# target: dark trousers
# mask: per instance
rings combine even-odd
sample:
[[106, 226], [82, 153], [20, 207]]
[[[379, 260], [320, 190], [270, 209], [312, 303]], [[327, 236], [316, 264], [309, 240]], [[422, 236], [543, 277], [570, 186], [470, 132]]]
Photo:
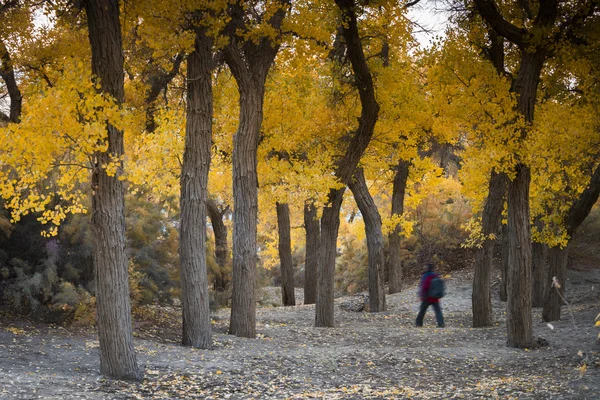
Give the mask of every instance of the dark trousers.
[[444, 320], [440, 305], [438, 302], [432, 303], [428, 301], [422, 301], [419, 312], [416, 319], [416, 326], [422, 326], [424, 317], [428, 307], [432, 305], [434, 309], [438, 326], [443, 328], [444, 324]]

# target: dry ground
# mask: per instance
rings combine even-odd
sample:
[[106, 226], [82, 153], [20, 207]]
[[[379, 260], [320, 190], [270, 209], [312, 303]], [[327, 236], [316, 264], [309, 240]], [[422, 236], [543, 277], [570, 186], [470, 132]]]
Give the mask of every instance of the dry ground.
[[177, 309], [155, 308], [146, 310], [147, 321], [154, 318], [163, 322], [159, 328], [145, 322], [136, 322], [136, 347], [139, 361], [145, 370], [144, 381], [137, 383], [107, 380], [100, 375], [97, 337], [92, 333], [17, 321], [0, 321], [0, 399], [133, 399], [144, 398], [167, 399], [187, 398], [276, 399], [322, 398], [326, 399], [401, 398], [427, 399], [450, 398], [589, 399], [600, 398], [600, 347], [595, 340], [600, 330], [594, 326], [594, 319], [600, 310], [600, 270], [583, 272], [570, 271], [567, 289], [572, 303], [564, 312], [564, 319], [553, 324], [553, 329], [540, 321], [540, 310], [534, 310], [534, 334], [549, 341], [550, 346], [524, 350], [510, 349], [505, 346], [504, 304], [494, 300], [496, 326], [484, 329], [470, 329], [471, 276], [464, 272], [453, 273], [448, 280], [448, 296], [442, 301], [447, 325], [444, 329], [435, 328], [433, 312], [429, 311], [423, 328], [413, 327], [417, 306], [414, 287], [388, 297], [388, 311], [375, 314], [345, 311], [338, 307], [349, 298], [337, 299], [335, 328], [313, 328], [314, 306], [259, 308], [257, 315], [258, 339], [243, 339], [226, 334], [228, 311], [224, 310], [214, 314], [214, 349], [196, 350], [179, 346]]

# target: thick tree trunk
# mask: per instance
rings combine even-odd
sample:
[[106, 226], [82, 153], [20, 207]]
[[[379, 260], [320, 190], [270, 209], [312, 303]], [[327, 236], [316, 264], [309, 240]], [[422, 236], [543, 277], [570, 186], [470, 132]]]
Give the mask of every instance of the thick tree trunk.
[[279, 238], [278, 249], [280, 261], [282, 290], [282, 301], [284, 306], [295, 306], [294, 277], [293, 264], [291, 250], [291, 232], [289, 210], [289, 206], [287, 203], [283, 204], [277, 202], [276, 206], [278, 225], [278, 232]]
[[[530, 347], [533, 342], [533, 332], [531, 302], [531, 245], [529, 199], [530, 173], [529, 167], [522, 164], [516, 164], [516, 177], [509, 183], [508, 198], [509, 263], [507, 297], [507, 312], [508, 346], [513, 347]], [[517, 93], [517, 107], [527, 123], [533, 123], [537, 88], [546, 53], [542, 50], [531, 53], [522, 49], [521, 56], [521, 63], [518, 75], [512, 86], [512, 90]]]
[[[531, 314], [531, 239], [529, 221], [529, 198], [530, 172], [527, 166], [519, 162], [516, 166], [516, 177], [509, 184], [508, 206], [509, 222], [509, 256], [507, 316], [508, 345], [512, 347], [526, 347], [532, 345], [533, 337]], [[558, 4], [556, 1], [546, 2], [539, 10], [529, 29], [519, 27], [504, 19], [494, 1], [482, 0], [474, 0], [480, 15], [497, 33], [518, 46], [520, 53], [520, 65], [516, 78], [512, 81], [511, 89], [517, 96], [517, 109], [527, 124], [533, 123], [537, 91], [541, 71], [554, 39], [545, 33], [542, 40], [531, 41], [540, 32], [551, 32], [557, 17]], [[523, 130], [517, 139], [524, 140], [527, 130]]]
[[216, 262], [219, 267], [219, 272], [215, 275], [214, 282], [214, 290], [219, 291], [223, 291], [227, 290], [229, 279], [226, 273], [227, 266], [230, 262], [229, 257], [229, 251], [227, 239], [227, 228], [223, 221], [223, 214], [220, 210], [216, 202], [212, 199], [208, 198], [206, 202], [207, 209], [215, 238], [215, 258]]
[[188, 56], [187, 69], [187, 90], [186, 131], [181, 180], [180, 207], [181, 211], [180, 236], [180, 244], [183, 326], [182, 344], [204, 349], [211, 348], [211, 333], [206, 256], [206, 205], [208, 181], [211, 153], [213, 105], [212, 101], [212, 41], [199, 31], [196, 35], [194, 51]]
[[[394, 230], [388, 235], [388, 249], [387, 266], [389, 281], [389, 293], [392, 294], [402, 291], [402, 270], [401, 247], [401, 226], [396, 226]], [[409, 174], [410, 162], [405, 160], [400, 160], [395, 172], [392, 195], [392, 205], [391, 216], [401, 216], [404, 211], [404, 201], [408, 176]]]
[[[549, 266], [548, 277], [544, 286], [546, 297], [543, 307], [542, 316], [542, 320], [546, 322], [556, 321], [560, 320], [561, 312], [561, 307], [564, 303], [566, 276], [566, 270], [568, 254], [568, 246], [564, 248], [556, 247], [549, 248]], [[553, 284], [555, 277], [558, 285]]]
[[257, 151], [263, 108], [263, 87], [240, 87], [240, 116], [239, 127], [234, 137], [233, 166], [233, 192], [234, 196], [233, 239], [233, 280], [232, 303], [230, 326], [230, 332], [237, 336], [254, 338], [256, 334], [256, 322], [255, 285], [257, 256], [256, 252], [258, 193], [257, 160]]
[[334, 285], [335, 263], [337, 248], [337, 239], [340, 222], [339, 213], [345, 188], [329, 192], [329, 196], [330, 204], [324, 208], [321, 220], [321, 241], [319, 255], [320, 260], [317, 281], [317, 291], [315, 323], [315, 327], [334, 327]]
[[521, 163], [517, 168], [517, 172], [514, 180], [510, 182], [508, 190], [508, 220], [509, 242], [509, 263], [507, 289], [507, 319], [508, 347], [530, 347], [533, 343], [533, 335], [531, 301], [531, 243], [529, 213], [529, 199], [530, 169]]
[[4, 42], [0, 39], [0, 77], [2, 78], [6, 85], [10, 100], [10, 109], [9, 118], [10, 122], [16, 123], [19, 122], [22, 106], [22, 96], [17, 84], [15, 77], [14, 69], [10, 55], [6, 47]]
[[532, 242], [532, 272], [533, 276], [532, 289], [532, 307], [541, 307], [543, 306], [546, 293], [548, 271], [546, 259], [547, 261], [548, 246], [542, 243]]
[[[257, 256], [256, 251], [258, 196], [257, 151], [263, 115], [263, 104], [266, 76], [280, 47], [267, 36], [258, 41], [242, 36], [247, 29], [245, 25], [246, 11], [239, 1], [229, 6], [230, 19], [227, 29], [231, 35], [231, 42], [224, 48], [224, 57], [238, 85], [240, 110], [239, 125], [233, 139], [233, 191], [234, 203], [233, 226], [233, 271], [232, 306], [230, 322], [230, 332], [237, 336], [254, 338], [256, 334], [256, 321], [255, 284]], [[288, 3], [282, 0], [279, 8], [264, 21], [276, 32], [280, 30], [286, 11]]]
[[304, 209], [304, 222], [306, 233], [306, 246], [304, 284], [304, 304], [314, 304], [316, 300], [317, 279], [319, 256], [320, 232], [319, 220], [317, 218], [317, 211], [313, 203], [306, 203]]
[[[124, 204], [124, 187], [119, 177], [122, 171], [113, 176], [108, 175], [102, 165], [111, 162], [113, 156], [120, 157], [124, 154], [123, 132], [108, 124], [108, 148], [106, 152], [96, 153], [92, 174], [92, 207], [93, 255], [96, 277], [97, 320], [100, 348], [101, 373], [120, 379], [139, 379], [141, 375], [137, 365], [133, 343], [128, 275], [128, 262], [126, 252]], [[124, 99], [123, 55], [118, 0], [87, 0], [83, 2], [86, 11], [92, 55], [92, 72], [100, 78], [101, 90], [111, 95], [120, 104]]]
[[500, 273], [501, 275], [499, 293], [499, 297], [501, 301], [506, 302], [507, 300], [507, 291], [508, 269], [509, 259], [508, 228], [508, 224], [502, 224], [501, 231], [502, 238], [501, 241], [501, 258]]
[[[369, 143], [373, 133], [379, 110], [379, 106], [376, 100], [373, 82], [364, 54], [358, 29], [358, 22], [355, 10], [356, 5], [353, 0], [336, 0], [337, 5], [341, 11], [346, 22], [340, 29], [346, 44], [348, 57], [351, 63], [359, 94], [362, 108], [358, 128], [351, 140], [342, 159], [338, 162], [335, 174], [341, 182], [348, 185], [361, 157]], [[333, 298], [336, 248], [339, 225], [339, 213], [345, 188], [334, 190], [330, 190], [328, 197], [329, 205], [324, 209], [321, 224], [321, 263], [318, 274], [317, 298], [315, 322], [317, 327], [334, 327], [334, 305]]]
[[506, 190], [507, 179], [505, 174], [500, 174], [493, 171], [490, 178], [488, 196], [484, 208], [482, 216], [482, 231], [485, 236], [484, 242], [481, 248], [477, 249], [475, 263], [475, 270], [472, 297], [473, 323], [473, 327], [481, 327], [492, 326], [493, 322], [491, 296], [491, 283], [490, 276], [492, 267], [495, 239], [488, 239], [492, 234], [497, 236], [500, 224]]
[[369, 297], [369, 312], [378, 312], [385, 311], [386, 306], [385, 301], [384, 271], [385, 261], [381, 218], [376, 205], [368, 190], [364, 175], [362, 168], [356, 168], [354, 174], [354, 179], [349, 185], [364, 220], [367, 241], [368, 253], [368, 275]]

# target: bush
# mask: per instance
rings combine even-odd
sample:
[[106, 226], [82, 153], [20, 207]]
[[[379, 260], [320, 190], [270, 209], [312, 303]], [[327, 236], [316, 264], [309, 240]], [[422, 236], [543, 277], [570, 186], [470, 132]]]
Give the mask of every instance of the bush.
[[[92, 233], [88, 215], [70, 215], [60, 227], [58, 237], [52, 238], [42, 237], [41, 232], [44, 227], [37, 221], [35, 215], [27, 215], [9, 229], [5, 229], [0, 221], [0, 289], [2, 294], [0, 301], [7, 309], [49, 322], [62, 323], [77, 321], [82, 325], [94, 323], [95, 319], [94, 305], [95, 279], [92, 262]], [[179, 271], [178, 266], [178, 236], [177, 231], [160, 205], [141, 199], [129, 198], [127, 202], [127, 238], [130, 263], [131, 293], [134, 308], [142, 304], [157, 302], [171, 302], [174, 295], [178, 294]], [[6, 219], [0, 214], [0, 220]]]

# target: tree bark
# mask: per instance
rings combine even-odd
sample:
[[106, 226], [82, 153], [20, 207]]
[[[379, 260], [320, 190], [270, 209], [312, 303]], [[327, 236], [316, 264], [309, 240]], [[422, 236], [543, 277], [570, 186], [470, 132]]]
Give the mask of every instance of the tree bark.
[[489, 184], [489, 191], [484, 208], [482, 218], [482, 231], [485, 236], [484, 242], [481, 248], [477, 249], [475, 260], [475, 270], [472, 295], [473, 327], [481, 327], [492, 326], [493, 322], [491, 295], [491, 285], [490, 276], [492, 267], [495, 239], [489, 239], [490, 234], [497, 235], [499, 228], [506, 190], [507, 179], [505, 174], [499, 173], [492, 171]]
[[227, 237], [227, 228], [223, 221], [223, 214], [220, 210], [216, 202], [209, 197], [206, 202], [207, 209], [215, 238], [215, 258], [216, 262], [219, 267], [219, 271], [214, 278], [214, 290], [219, 291], [223, 291], [227, 290], [229, 279], [226, 273], [226, 269], [230, 259]]
[[9, 121], [15, 123], [19, 122], [22, 106], [22, 96], [16, 81], [12, 60], [4, 42], [0, 39], [0, 76], [4, 81], [7, 88], [10, 100], [10, 106]]
[[280, 261], [282, 292], [282, 302], [284, 306], [295, 306], [294, 277], [293, 264], [291, 250], [291, 232], [289, 212], [289, 206], [287, 203], [283, 204], [277, 202], [276, 207], [277, 214], [279, 239], [278, 248]]
[[502, 224], [501, 231], [502, 238], [501, 247], [501, 261], [500, 270], [501, 276], [499, 294], [500, 301], [507, 302], [507, 291], [508, 269], [509, 259], [508, 228], [508, 224]]
[[334, 287], [335, 261], [337, 249], [337, 239], [340, 222], [339, 212], [343, 198], [345, 188], [334, 190], [329, 192], [329, 197], [330, 203], [324, 208], [321, 220], [321, 241], [319, 253], [319, 267], [317, 279], [317, 294], [315, 312], [315, 327], [334, 327]]
[[305, 264], [304, 287], [304, 304], [314, 304], [316, 300], [317, 277], [319, 257], [320, 231], [319, 221], [317, 218], [317, 211], [313, 203], [306, 203], [304, 207], [304, 222], [306, 233], [306, 247]]
[[531, 300], [531, 243], [529, 213], [529, 197], [530, 169], [521, 163], [518, 167], [515, 179], [509, 184], [508, 195], [508, 221], [509, 243], [509, 257], [507, 291], [507, 330], [508, 336], [507, 340], [508, 346], [521, 348], [530, 347], [533, 343], [533, 334]]
[[385, 299], [384, 272], [385, 260], [381, 218], [376, 205], [368, 190], [364, 175], [363, 168], [355, 168], [354, 179], [349, 185], [364, 220], [367, 241], [368, 253], [368, 275], [369, 297], [369, 312], [378, 312], [385, 311], [386, 308]]
[[[507, 314], [508, 346], [513, 347], [529, 347], [533, 341], [531, 305], [531, 240], [529, 220], [529, 199], [530, 169], [519, 161], [515, 167], [516, 176], [509, 184], [508, 194], [509, 234], [509, 256]], [[546, 0], [541, 3], [536, 17], [530, 29], [524, 29], [512, 24], [503, 17], [493, 0], [474, 0], [480, 15], [497, 33], [518, 46], [520, 51], [520, 63], [518, 73], [511, 86], [511, 91], [517, 94], [517, 109], [527, 124], [533, 123], [537, 92], [541, 70], [553, 44], [554, 38], [548, 35], [557, 18], [558, 4], [556, 0]], [[525, 128], [518, 139], [525, 140], [526, 132]], [[544, 40], [539, 40], [537, 33], [542, 34]], [[531, 39], [536, 37], [536, 43]]]
[[[355, 11], [356, 3], [352, 0], [336, 0], [337, 5], [341, 11], [344, 21], [340, 29], [346, 44], [348, 57], [351, 63], [359, 94], [362, 108], [358, 127], [342, 159], [338, 162], [335, 173], [338, 179], [346, 185], [350, 183], [355, 169], [372, 136], [379, 110], [379, 106], [376, 100], [372, 77], [364, 55], [358, 29], [358, 21]], [[339, 213], [345, 188], [330, 191], [328, 195], [329, 205], [324, 209], [321, 224], [321, 242], [320, 259], [322, 263], [319, 267], [317, 289], [317, 298], [315, 322], [316, 327], [334, 327], [334, 305], [333, 298], [336, 249], [339, 224]]]
[[[100, 347], [101, 373], [120, 379], [139, 379], [141, 375], [137, 365], [133, 343], [128, 275], [128, 262], [126, 252], [124, 204], [124, 187], [119, 177], [122, 173], [121, 167], [115, 176], [108, 175], [102, 165], [111, 162], [111, 156], [121, 157], [124, 153], [123, 132], [108, 124], [108, 151], [96, 153], [92, 173], [92, 223], [94, 250], [93, 257], [96, 275], [96, 287], [97, 321]], [[124, 99], [123, 54], [118, 0], [87, 0], [83, 2], [87, 17], [92, 55], [92, 72], [100, 78], [101, 90], [110, 95], [120, 104]]]
[[[560, 320], [561, 312], [561, 307], [564, 303], [566, 276], [566, 269], [568, 254], [568, 247], [563, 248], [557, 247], [553, 247], [549, 249], [549, 269], [547, 278], [543, 288], [546, 296], [543, 306], [542, 315], [542, 320], [548, 322]], [[552, 284], [555, 277], [558, 285]]]
[[[387, 266], [389, 277], [389, 294], [400, 292], [402, 289], [402, 270], [401, 247], [401, 226], [396, 226], [392, 232], [388, 236], [388, 253]], [[410, 162], [405, 160], [400, 160], [395, 172], [392, 193], [392, 208], [391, 213], [392, 217], [397, 215], [400, 216], [404, 213], [404, 201], [408, 176], [409, 174]]]
[[546, 259], [547, 261], [548, 246], [543, 243], [532, 242], [532, 272], [533, 276], [532, 289], [532, 307], [541, 307], [543, 306], [546, 293], [548, 271]]
[[233, 240], [233, 279], [232, 304], [230, 330], [233, 335], [254, 338], [256, 333], [256, 326], [255, 283], [257, 258], [256, 251], [258, 195], [257, 158], [258, 137], [262, 120], [263, 88], [250, 88], [240, 86], [240, 118], [239, 127], [234, 137], [233, 168], [234, 213]]
[[[254, 338], [256, 334], [256, 323], [255, 284], [257, 256], [256, 251], [258, 195], [257, 159], [260, 130], [263, 117], [263, 104], [266, 76], [280, 47], [266, 36], [257, 42], [254, 38], [248, 39], [242, 34], [248, 30], [245, 24], [245, 11], [241, 1], [231, 5], [229, 10], [231, 18], [229, 25], [232, 41], [224, 48], [224, 57], [238, 85], [240, 110], [239, 125], [233, 140], [233, 190], [234, 204], [233, 227], [233, 272], [232, 305], [230, 323], [230, 332], [237, 336]], [[280, 28], [286, 12], [286, 2], [282, 1], [278, 10], [272, 14], [266, 22], [277, 32]]]
[[206, 205], [208, 181], [211, 153], [213, 107], [212, 100], [212, 41], [199, 29], [195, 37], [194, 51], [188, 56], [187, 69], [187, 95], [185, 147], [182, 166], [180, 204], [181, 214], [180, 221], [180, 244], [183, 326], [182, 345], [205, 349], [210, 348], [212, 344], [208, 289], [206, 254]]

